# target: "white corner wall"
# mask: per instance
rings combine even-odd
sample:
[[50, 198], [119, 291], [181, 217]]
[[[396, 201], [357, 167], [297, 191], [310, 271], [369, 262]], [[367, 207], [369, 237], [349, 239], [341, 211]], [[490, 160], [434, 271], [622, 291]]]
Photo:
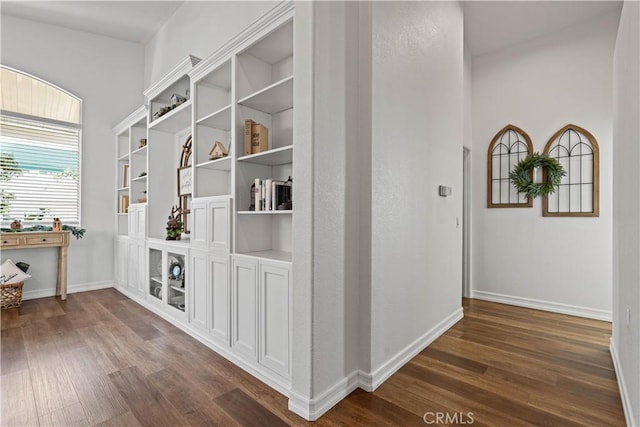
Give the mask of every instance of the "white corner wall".
[[277, 1], [185, 1], [145, 46], [145, 58], [144, 87], [147, 88], [156, 82], [172, 69], [189, 54], [204, 59], [280, 2]]
[[[2, 15], [1, 30], [1, 63], [36, 76], [69, 91], [83, 100], [82, 113], [83, 123], [82, 138], [81, 191], [82, 227], [88, 229], [83, 240], [72, 239], [69, 251], [68, 290], [73, 291], [109, 286], [113, 284], [113, 226], [115, 219], [114, 174], [113, 161], [115, 154], [112, 126], [142, 104], [144, 51], [142, 45]], [[25, 283], [24, 298], [33, 298], [54, 295], [57, 263], [57, 252], [52, 249], [34, 250], [2, 251], [2, 259], [24, 260], [32, 265], [29, 272], [33, 277]]]
[[[473, 58], [473, 197], [472, 296], [601, 319], [611, 319], [612, 228], [612, 62], [618, 14], [611, 14], [589, 22], [515, 46]], [[535, 198], [533, 208], [486, 209], [486, 159], [488, 145], [495, 134], [507, 124], [514, 124], [528, 133], [532, 140], [535, 151], [542, 152], [547, 141], [557, 130], [569, 123], [578, 125], [590, 131], [597, 139], [600, 149], [600, 218], [542, 218], [542, 200]]]
[[628, 1], [623, 6], [614, 57], [614, 166], [613, 186], [614, 190], [613, 267], [613, 335], [611, 348], [628, 426], [640, 426], [640, 257], [640, 53], [640, 3]]
[[[372, 2], [372, 113], [371, 290], [371, 387], [377, 386], [461, 316], [461, 251], [462, 173], [463, 129], [463, 14], [457, 2]], [[452, 186], [453, 196], [444, 198], [438, 196], [438, 185]]]

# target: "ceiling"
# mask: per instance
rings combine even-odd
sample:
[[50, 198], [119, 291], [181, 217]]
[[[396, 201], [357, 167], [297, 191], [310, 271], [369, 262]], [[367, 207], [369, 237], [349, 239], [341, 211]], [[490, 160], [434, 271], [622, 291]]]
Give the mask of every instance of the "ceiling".
[[601, 15], [616, 11], [620, 13], [622, 6], [622, 1], [466, 1], [463, 6], [465, 14], [465, 40], [472, 56], [476, 56], [517, 44], [587, 21]]
[[139, 43], [146, 43], [159, 29], [183, 2], [179, 1], [23, 1], [1, 0], [0, 5], [0, 10], [2, 14], [87, 32]]
[[[603, 14], [621, 10], [622, 1], [485, 1], [477, 0], [463, 2], [465, 13], [465, 39], [472, 55], [476, 56], [519, 43], [583, 22]], [[140, 43], [146, 43], [183, 2], [179, 1], [27, 1], [1, 0], [0, 9], [3, 14]]]

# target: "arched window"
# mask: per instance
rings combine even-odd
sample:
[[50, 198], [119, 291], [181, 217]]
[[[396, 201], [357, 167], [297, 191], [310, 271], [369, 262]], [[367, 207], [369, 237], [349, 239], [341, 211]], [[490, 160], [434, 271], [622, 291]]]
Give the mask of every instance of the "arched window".
[[14, 69], [1, 66], [0, 143], [1, 188], [0, 213], [4, 226], [16, 218], [26, 225], [49, 225], [53, 217], [59, 217], [64, 224], [80, 225], [80, 159], [81, 125], [81, 99], [47, 82]]
[[569, 124], [561, 129], [553, 135], [545, 146], [544, 153], [558, 160], [563, 167], [566, 173], [556, 191], [543, 199], [543, 216], [586, 216], [595, 217], [599, 216], [599, 149], [595, 137], [588, 131], [578, 126]]
[[487, 157], [487, 208], [496, 208], [532, 207], [533, 201], [522, 193], [518, 193], [511, 183], [510, 178], [510, 173], [522, 159], [533, 152], [533, 147], [529, 136], [521, 129], [513, 125], [509, 124], [497, 133], [489, 145]]

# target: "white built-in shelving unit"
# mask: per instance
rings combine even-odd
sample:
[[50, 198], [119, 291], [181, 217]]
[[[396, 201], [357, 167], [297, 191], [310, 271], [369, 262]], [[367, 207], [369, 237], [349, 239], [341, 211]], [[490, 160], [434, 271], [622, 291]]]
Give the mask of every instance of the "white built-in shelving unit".
[[[117, 288], [175, 324], [227, 358], [286, 395], [290, 386], [290, 305], [292, 255], [292, 224], [296, 209], [263, 211], [248, 210], [254, 197], [250, 190], [256, 179], [286, 181], [293, 176], [294, 149], [293, 60], [294, 3], [284, 2], [207, 58], [201, 60], [190, 55], [145, 93], [147, 107], [136, 113], [136, 119], [116, 128], [118, 181], [115, 186], [117, 195], [127, 193], [133, 202], [128, 212], [116, 214]], [[177, 178], [181, 148], [190, 135], [192, 140], [191, 172], [193, 183], [188, 216], [190, 234], [180, 241], [164, 241], [166, 221], [172, 206], [178, 205]], [[244, 128], [245, 120], [253, 120], [269, 129], [268, 150], [259, 153], [244, 155]], [[229, 151], [226, 157], [211, 159], [210, 152], [217, 141]], [[156, 114], [171, 103], [175, 93], [187, 99], [163, 115]], [[143, 190], [147, 203], [135, 203]], [[138, 148], [139, 138], [147, 138], [147, 146]], [[123, 172], [126, 163], [129, 175], [125, 184]], [[172, 276], [172, 269], [182, 274], [179, 280]]]

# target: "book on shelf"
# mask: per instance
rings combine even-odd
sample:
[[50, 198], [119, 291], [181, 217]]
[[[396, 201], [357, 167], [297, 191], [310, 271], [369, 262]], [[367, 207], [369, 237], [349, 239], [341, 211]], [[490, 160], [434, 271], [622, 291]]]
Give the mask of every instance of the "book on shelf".
[[124, 164], [123, 167], [123, 183], [122, 187], [125, 188], [129, 187], [128, 186], [128, 180], [129, 164]]
[[268, 150], [268, 128], [261, 124], [249, 119], [245, 121], [244, 155], [248, 155], [263, 152]]
[[120, 213], [128, 213], [129, 201], [129, 196], [127, 195], [121, 195], [120, 198]]
[[290, 178], [286, 181], [269, 179], [264, 180], [256, 178], [252, 186], [252, 202], [249, 211], [267, 211], [288, 210], [292, 210], [292, 182]]

